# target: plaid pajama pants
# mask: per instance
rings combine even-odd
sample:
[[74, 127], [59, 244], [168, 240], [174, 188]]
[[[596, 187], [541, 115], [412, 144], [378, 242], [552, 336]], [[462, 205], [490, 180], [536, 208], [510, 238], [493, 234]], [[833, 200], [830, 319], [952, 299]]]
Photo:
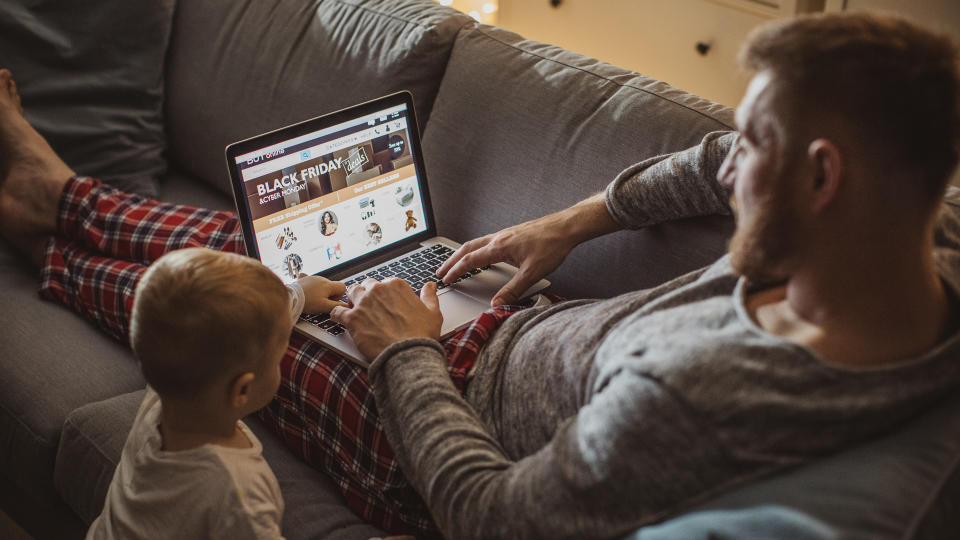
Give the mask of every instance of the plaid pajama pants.
[[[115, 190], [91, 178], [72, 178], [65, 187], [59, 205], [57, 234], [48, 242], [41, 274], [40, 296], [66, 304], [122, 343], [129, 343], [129, 322], [135, 288], [147, 265], [169, 251], [190, 247], [205, 247], [235, 253], [246, 253], [236, 214], [157, 202]], [[259, 415], [294, 453], [332, 478], [350, 507], [361, 518], [389, 532], [415, 534], [419, 538], [440, 537], [425, 504], [403, 476], [381, 426], [365, 370], [294, 331], [281, 366], [282, 379], [276, 397]], [[465, 390], [468, 374], [483, 344], [501, 323], [522, 307], [509, 305], [486, 311], [465, 330], [444, 342], [450, 379], [462, 394]]]

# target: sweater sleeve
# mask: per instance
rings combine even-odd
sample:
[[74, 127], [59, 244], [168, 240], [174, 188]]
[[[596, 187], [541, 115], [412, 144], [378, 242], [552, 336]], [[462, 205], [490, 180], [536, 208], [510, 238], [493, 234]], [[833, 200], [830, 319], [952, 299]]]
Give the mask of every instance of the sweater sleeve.
[[653, 157], [625, 169], [607, 186], [606, 201], [607, 208], [614, 220], [624, 228], [636, 229], [672, 220], [698, 216], [718, 214], [726, 215], [730, 214], [729, 200], [730, 192], [717, 181], [717, 173], [723, 161], [737, 139], [738, 134], [734, 132], [713, 132], [706, 135], [698, 146], [676, 153]]
[[370, 365], [371, 383], [383, 425], [405, 475], [423, 497], [445, 537], [461, 539], [536, 538], [555, 539], [617, 536], [665, 516], [668, 512], [720, 482], [716, 472], [729, 468], [718, 463], [725, 459], [711, 431], [698, 423], [697, 417], [654, 379], [628, 372], [614, 376], [579, 413], [562, 424], [546, 447], [518, 461], [511, 461], [468, 404], [454, 388], [445, 370], [442, 346], [433, 340], [415, 339], [391, 345]]

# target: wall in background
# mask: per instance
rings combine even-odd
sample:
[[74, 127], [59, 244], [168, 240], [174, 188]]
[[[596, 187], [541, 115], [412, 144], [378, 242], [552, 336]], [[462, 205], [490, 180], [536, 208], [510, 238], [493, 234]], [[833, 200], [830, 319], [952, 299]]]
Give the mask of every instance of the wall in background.
[[[750, 30], [770, 17], [709, 0], [563, 0], [558, 8], [553, 8], [548, 0], [500, 0], [499, 25], [531, 39], [549, 43], [626, 68], [663, 81], [706, 98], [736, 107], [749, 79], [737, 70], [736, 57], [739, 47]], [[697, 44], [709, 45], [705, 55], [697, 51]]]
[[[825, 0], [821, 2], [781, 0], [765, 0], [760, 4], [789, 5], [778, 9], [749, 9], [750, 0], [562, 0], [558, 7], [552, 7], [550, 0], [499, 0], [496, 24], [533, 40], [549, 43], [653, 77], [695, 94], [729, 106], [737, 106], [750, 78], [738, 70], [736, 56], [740, 46], [753, 28], [778, 16], [783, 16], [786, 10], [799, 11], [885, 10], [903, 14], [933, 28], [950, 33], [960, 43], [960, 0]], [[697, 49], [698, 43], [710, 46], [704, 55]], [[960, 186], [960, 168], [954, 175], [953, 184]]]
[[434, 0], [442, 5], [452, 7], [469, 15], [479, 22], [485, 24], [498, 25], [498, 0]]

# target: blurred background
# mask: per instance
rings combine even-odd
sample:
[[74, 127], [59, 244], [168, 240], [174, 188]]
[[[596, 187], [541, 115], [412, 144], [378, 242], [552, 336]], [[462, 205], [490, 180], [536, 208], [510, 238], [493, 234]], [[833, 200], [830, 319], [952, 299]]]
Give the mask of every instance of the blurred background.
[[[436, 0], [441, 4], [463, 11], [482, 23], [498, 26], [515, 32], [529, 39], [552, 44], [650, 76], [697, 95], [733, 107], [737, 106], [750, 78], [738, 70], [736, 58], [740, 46], [753, 28], [772, 19], [806, 13], [866, 10], [890, 12], [908, 17], [928, 27], [950, 35], [960, 44], [960, 0]], [[954, 174], [952, 183], [960, 187], [960, 168]]]
[[552, 44], [656, 78], [698, 95], [729, 106], [736, 106], [749, 80], [736, 69], [736, 53], [750, 30], [768, 20], [810, 12], [856, 10], [884, 10], [906, 15], [928, 26], [953, 35], [960, 42], [960, 0], [436, 0], [441, 4], [463, 11], [482, 23], [506, 28], [530, 39]]

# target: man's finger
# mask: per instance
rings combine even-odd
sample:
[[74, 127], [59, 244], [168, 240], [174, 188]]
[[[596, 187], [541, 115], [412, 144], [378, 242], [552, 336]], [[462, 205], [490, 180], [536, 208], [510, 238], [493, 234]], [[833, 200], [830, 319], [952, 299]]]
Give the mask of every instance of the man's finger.
[[452, 253], [440, 266], [437, 271], [437, 275], [441, 276], [444, 274], [467, 253], [468, 253], [480, 245], [480, 239], [474, 239], [463, 244]]
[[338, 299], [329, 299], [321, 302], [322, 305], [321, 310], [329, 313], [332, 315], [332, 310], [339, 306], [339, 307], [350, 308], [349, 304], [343, 302]]
[[530, 279], [522, 269], [516, 273], [511, 280], [500, 289], [491, 302], [491, 306], [504, 305], [516, 303], [519, 299], [521, 294], [527, 290], [532, 284], [533, 280]]
[[465, 256], [485, 246], [491, 240], [489, 235], [466, 242], [461, 246], [437, 269], [437, 276], [443, 276], [449, 272], [449, 270]]
[[431, 312], [440, 312], [439, 302], [437, 294], [437, 286], [435, 282], [427, 282], [422, 288], [419, 295], [421, 300]]
[[330, 310], [329, 314], [331, 319], [339, 323], [344, 323], [343, 317], [348, 310], [348, 308], [340, 305], [337, 305]]
[[443, 282], [448, 283], [454, 281], [460, 276], [475, 268], [501, 261], [497, 261], [491, 253], [489, 244], [462, 257], [460, 261], [456, 264], [441, 278]]
[[346, 294], [348, 298], [353, 304], [357, 304], [359, 299], [366, 291], [363, 283], [359, 284], [355, 284], [346, 289]]
[[473, 255], [476, 252], [472, 252], [464, 256], [455, 264], [450, 267], [445, 273], [438, 275], [444, 283], [449, 283], [464, 273], [464, 269], [468, 261]]

